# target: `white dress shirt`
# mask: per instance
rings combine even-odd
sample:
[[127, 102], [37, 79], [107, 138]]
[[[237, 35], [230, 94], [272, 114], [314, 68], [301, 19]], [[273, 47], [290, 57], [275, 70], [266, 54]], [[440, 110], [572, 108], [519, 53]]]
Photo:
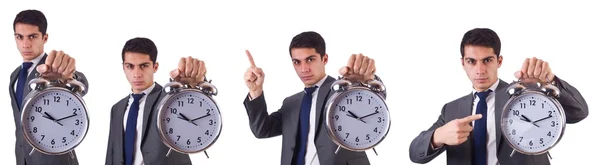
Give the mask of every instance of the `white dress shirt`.
[[312, 98], [310, 116], [309, 129], [308, 140], [305, 159], [306, 165], [320, 165], [317, 152], [315, 142], [314, 144], [315, 139], [316, 119], [316, 107], [319, 90], [322, 86], [322, 85], [327, 78], [329, 76], [325, 75], [316, 85], [317, 85], [317, 90], [316, 88], [314, 93], [313, 91]]
[[[31, 67], [28, 69], [28, 73], [27, 75], [31, 74], [33, 70], [34, 69], [35, 69], [37, 65], [41, 60], [43, 57], [45, 53], [42, 53], [42, 54], [35, 58], [30, 61], [23, 61], [26, 62], [31, 62], [33, 63]], [[18, 82], [18, 77], [17, 75], [17, 79], [15, 84], [14, 85], [13, 89], [16, 93], [16, 90]], [[28, 88], [26, 83], [25, 86], [27, 88]], [[22, 64], [20, 67], [22, 68]]]
[[[495, 95], [497, 87], [499, 83], [499, 79], [488, 89], [492, 90], [486, 99], [487, 105], [487, 121], [486, 119], [487, 127], [487, 165], [498, 165], [496, 145], [497, 140], [496, 140], [495, 107]], [[475, 115], [478, 102], [480, 99], [474, 94], [478, 91], [473, 90], [474, 101], [473, 103], [472, 114]], [[475, 120], [471, 123], [475, 126]]]
[[[139, 100], [139, 110], [137, 119], [136, 130], [135, 146], [134, 148], [135, 152], [134, 154], [133, 165], [144, 165], [143, 161], [143, 157], [140, 149], [141, 145], [142, 132], [143, 126], [143, 117], [145, 104], [145, 100], [150, 93], [153, 89], [154, 89], [155, 85], [153, 82], [153, 85], [141, 92], [146, 94]], [[134, 101], [132, 96], [130, 95], [128, 103], [128, 105], [124, 114], [123, 125], [123, 131], [125, 131], [128, 118], [128, 114], [132, 103]], [[151, 122], [153, 121], [148, 121]]]

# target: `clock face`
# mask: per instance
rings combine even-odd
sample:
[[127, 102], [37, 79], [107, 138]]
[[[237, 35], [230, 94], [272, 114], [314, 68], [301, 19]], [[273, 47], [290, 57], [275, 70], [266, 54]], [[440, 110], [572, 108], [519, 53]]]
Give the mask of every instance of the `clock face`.
[[159, 119], [159, 126], [167, 143], [173, 148], [181, 152], [190, 153], [199, 152], [205, 149], [214, 143], [220, 133], [222, 125], [220, 112], [216, 104], [212, 99], [201, 93], [196, 91], [182, 91], [169, 98], [163, 106]]
[[31, 99], [23, 110], [22, 119], [23, 127], [25, 135], [30, 141], [34, 147], [48, 153], [62, 153], [67, 152], [76, 147], [83, 139], [87, 132], [88, 126], [88, 115], [83, 102], [77, 97], [71, 93], [63, 90], [46, 90], [39, 93]]
[[556, 105], [548, 98], [540, 94], [527, 93], [514, 98], [503, 113], [502, 128], [510, 143], [518, 150], [530, 153], [539, 153], [545, 151], [556, 144], [562, 133], [564, 121], [563, 114]]
[[370, 91], [364, 90], [350, 90], [339, 95], [331, 105], [328, 118], [328, 123], [332, 130], [334, 137], [345, 147], [356, 150], [364, 150], [373, 147], [381, 141], [383, 140], [389, 129], [390, 123], [389, 112], [384, 100], [381, 97]]

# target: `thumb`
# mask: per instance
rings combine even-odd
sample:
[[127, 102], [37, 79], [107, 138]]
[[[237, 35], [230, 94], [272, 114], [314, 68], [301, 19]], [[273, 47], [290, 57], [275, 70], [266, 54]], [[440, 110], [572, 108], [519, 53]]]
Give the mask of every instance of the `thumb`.
[[343, 67], [339, 69], [339, 74], [343, 76], [347, 75], [349, 70], [350, 69], [346, 66]]
[[47, 65], [46, 64], [42, 64], [36, 67], [37, 72], [40, 72], [38, 73], [43, 74], [49, 71], [49, 69]]
[[520, 71], [516, 71], [514, 74], [514, 75], [517, 79], [521, 79], [522, 77], [522, 72]]
[[173, 79], [175, 79], [179, 76], [180, 72], [178, 69], [175, 69], [170, 72], [170, 77]]

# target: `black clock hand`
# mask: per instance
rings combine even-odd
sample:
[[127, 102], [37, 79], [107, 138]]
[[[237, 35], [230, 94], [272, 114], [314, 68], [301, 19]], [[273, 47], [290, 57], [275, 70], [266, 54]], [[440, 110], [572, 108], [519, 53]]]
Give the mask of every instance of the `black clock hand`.
[[210, 114], [206, 114], [206, 115], [193, 119], [190, 121], [195, 121], [201, 119], [205, 117], [210, 116]]
[[538, 125], [533, 122], [527, 117], [523, 115], [521, 115], [521, 120], [523, 120], [532, 124], [537, 127], [540, 127]]
[[197, 126], [199, 126], [184, 115], [185, 114], [180, 113], [178, 114], [182, 117], [178, 117], [178, 118], [188, 121], [188, 122], [193, 124]]
[[76, 116], [78, 114], [72, 114], [72, 115], [58, 119], [54, 120], [57, 121], [57, 122], [61, 120], [62, 120]]
[[359, 118], [359, 119], [363, 120], [362, 119], [376, 114], [380, 112], [377, 110], [375, 112], [367, 115]]
[[537, 120], [532, 123], [537, 123], [538, 122], [552, 117], [551, 114], [550, 116]]
[[367, 123], [363, 120], [361, 118], [360, 120], [358, 116], [349, 110], [348, 111], [349, 115], [348, 113], [347, 115], [360, 121], [364, 123]]
[[53, 117], [48, 113], [46, 112], [45, 111], [43, 117], [47, 118], [62, 126], [64, 125], [59, 122]]

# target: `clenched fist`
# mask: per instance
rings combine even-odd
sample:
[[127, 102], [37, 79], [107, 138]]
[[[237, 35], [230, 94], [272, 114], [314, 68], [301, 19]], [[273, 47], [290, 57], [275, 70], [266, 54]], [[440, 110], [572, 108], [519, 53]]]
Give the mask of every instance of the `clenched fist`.
[[179, 60], [178, 68], [173, 70], [170, 72], [170, 76], [173, 80], [186, 84], [194, 86], [197, 85], [205, 80], [205, 76], [207, 71], [205, 65], [204, 61], [188, 56], [187, 58], [183, 57]]
[[367, 56], [365, 56], [362, 54], [352, 54], [349, 59], [348, 62], [347, 66], [343, 66], [339, 71], [340, 75], [341, 75], [347, 79], [355, 81], [366, 82], [375, 78], [375, 72], [376, 68], [375, 65], [375, 61]]
[[57, 79], [64, 80], [70, 80], [73, 78], [75, 71], [75, 59], [71, 57], [67, 54], [62, 51], [58, 51], [52, 50], [48, 55], [45, 60], [45, 64], [41, 64], [36, 68], [43, 78], [55, 80]]

